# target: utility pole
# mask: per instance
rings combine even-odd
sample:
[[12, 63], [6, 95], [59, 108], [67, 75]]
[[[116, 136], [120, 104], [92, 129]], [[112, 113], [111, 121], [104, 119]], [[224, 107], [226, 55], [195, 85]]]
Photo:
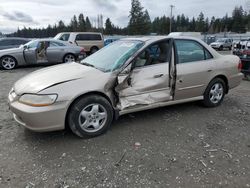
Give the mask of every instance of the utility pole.
[[170, 19], [170, 32], [168, 33], [171, 33], [172, 29], [172, 17], [174, 5], [170, 5], [171, 10]]

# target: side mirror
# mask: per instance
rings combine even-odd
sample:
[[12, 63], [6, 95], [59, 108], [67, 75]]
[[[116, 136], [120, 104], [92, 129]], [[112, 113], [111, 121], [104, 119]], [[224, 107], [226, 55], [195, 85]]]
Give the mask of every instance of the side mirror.
[[124, 70], [120, 72], [120, 75], [126, 75], [130, 74], [132, 67], [132, 63], [131, 63], [124, 69], [122, 69]]
[[23, 47], [24, 51], [25, 50], [29, 49], [29, 47], [25, 45]]

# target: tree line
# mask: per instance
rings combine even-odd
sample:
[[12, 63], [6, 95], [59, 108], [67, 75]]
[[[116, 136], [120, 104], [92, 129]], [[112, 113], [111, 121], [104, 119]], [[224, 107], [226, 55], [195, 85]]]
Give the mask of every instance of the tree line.
[[72, 32], [76, 31], [87, 32], [92, 31], [97, 32], [101, 32], [107, 35], [144, 35], [152, 33], [159, 34], [168, 34], [170, 29], [170, 19], [172, 19], [172, 32], [199, 32], [203, 33], [212, 34], [220, 32], [228, 32], [245, 33], [246, 31], [250, 31], [250, 13], [244, 10], [242, 6], [235, 7], [232, 12], [232, 16], [225, 15], [225, 16], [221, 18], [217, 18], [213, 17], [210, 19], [201, 12], [197, 18], [189, 18], [183, 14], [175, 16], [171, 18], [168, 16], [164, 15], [160, 17], [156, 17], [152, 21], [148, 12], [141, 4], [139, 0], [131, 0], [131, 9], [129, 13], [129, 19], [128, 26], [123, 28], [114, 25], [109, 17], [105, 22], [104, 28], [98, 28], [93, 25], [87, 15], [86, 19], [83, 14], [79, 14], [78, 16], [74, 15], [69, 24], [65, 24], [61, 19], [56, 25], [49, 25], [45, 28], [39, 28], [35, 29], [29, 28], [24, 27], [23, 29], [19, 29], [15, 32], [8, 36], [35, 38], [53, 37], [60, 32]]

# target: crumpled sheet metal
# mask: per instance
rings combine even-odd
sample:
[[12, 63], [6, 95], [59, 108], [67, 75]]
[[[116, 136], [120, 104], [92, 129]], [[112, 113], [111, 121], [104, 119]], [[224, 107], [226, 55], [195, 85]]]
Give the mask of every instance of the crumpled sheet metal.
[[[159, 102], [163, 102], [168, 100], [171, 99], [170, 90], [170, 88], [166, 88], [160, 86], [162, 85], [166, 85], [166, 78], [163, 77], [158, 79], [151, 79], [139, 80], [141, 79], [136, 77], [139, 75], [134, 74], [135, 76], [130, 78], [130, 75], [126, 75], [120, 76], [118, 78], [118, 83], [119, 83], [115, 89], [116, 91], [119, 95], [119, 103], [117, 106], [120, 110], [124, 110], [124, 109], [138, 105], [146, 105], [153, 104]], [[128, 79], [131, 79], [131, 85], [128, 84]], [[165, 88], [163, 89], [157, 89], [159, 88]], [[132, 85], [133, 87], [130, 86]]]
[[121, 110], [138, 105], [147, 105], [156, 103], [160, 102], [169, 101], [167, 100], [171, 99], [170, 92], [166, 90], [160, 90], [162, 91], [158, 91], [151, 93], [146, 93], [138, 95], [134, 95], [127, 97], [120, 97], [118, 108]]

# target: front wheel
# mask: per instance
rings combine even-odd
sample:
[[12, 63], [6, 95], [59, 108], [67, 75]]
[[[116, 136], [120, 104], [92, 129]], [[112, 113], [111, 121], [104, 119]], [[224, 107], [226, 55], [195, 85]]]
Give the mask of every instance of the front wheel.
[[106, 132], [109, 128], [113, 120], [113, 109], [110, 103], [104, 98], [100, 96], [96, 95], [90, 95], [82, 98], [76, 101], [71, 108], [68, 115], [68, 122], [69, 126], [74, 134], [78, 135], [80, 137], [88, 136], [92, 137], [100, 135]]
[[14, 69], [17, 65], [17, 62], [16, 61], [13, 57], [7, 56], [3, 57], [2, 57], [0, 61], [1, 64], [0, 64], [2, 68], [6, 70], [10, 70]]
[[222, 102], [224, 98], [226, 89], [226, 85], [224, 81], [223, 80], [219, 78], [214, 78], [209, 84], [206, 90], [205, 89], [203, 104], [207, 107], [214, 107], [219, 106]]

